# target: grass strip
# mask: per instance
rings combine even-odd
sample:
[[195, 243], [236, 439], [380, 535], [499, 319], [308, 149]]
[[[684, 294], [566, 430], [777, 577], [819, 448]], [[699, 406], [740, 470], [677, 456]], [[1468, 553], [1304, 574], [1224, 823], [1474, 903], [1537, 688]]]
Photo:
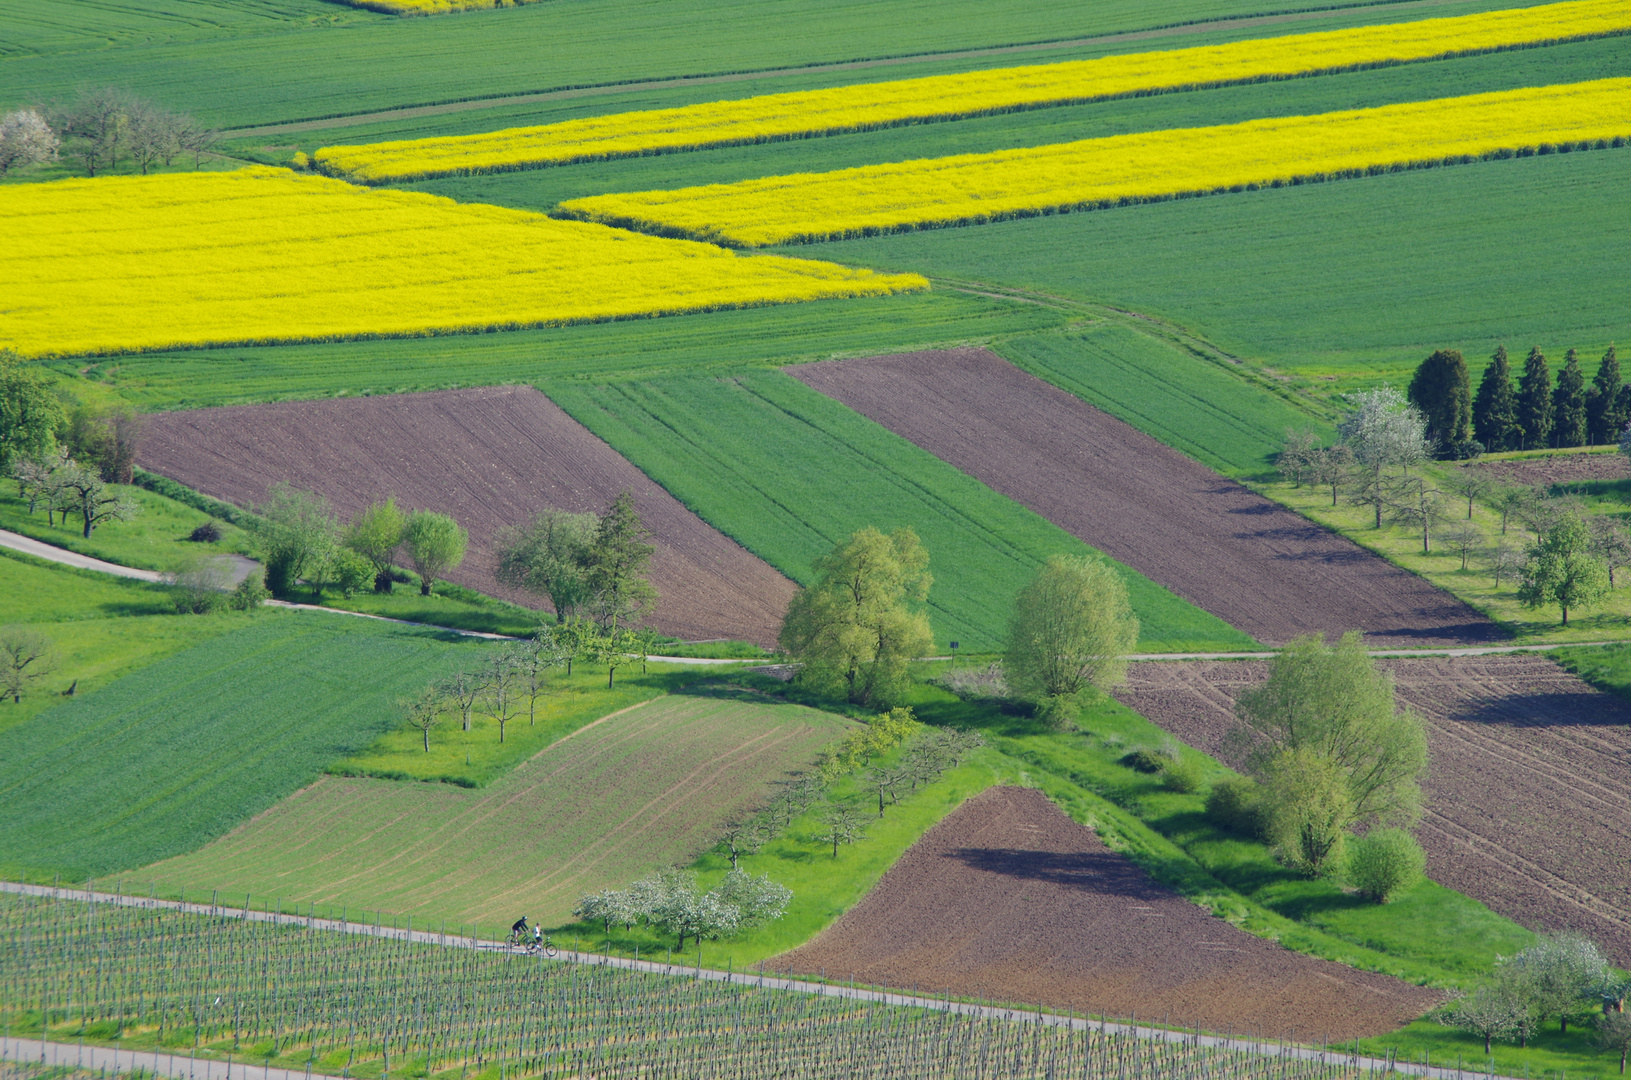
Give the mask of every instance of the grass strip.
[[1340, 178], [1492, 158], [1624, 145], [1631, 132], [1631, 79], [1619, 78], [1218, 126], [1122, 135], [1039, 147], [860, 167], [821, 174], [770, 177], [732, 184], [587, 197], [563, 202], [560, 211], [582, 219], [750, 246], [816, 241], [958, 225]]

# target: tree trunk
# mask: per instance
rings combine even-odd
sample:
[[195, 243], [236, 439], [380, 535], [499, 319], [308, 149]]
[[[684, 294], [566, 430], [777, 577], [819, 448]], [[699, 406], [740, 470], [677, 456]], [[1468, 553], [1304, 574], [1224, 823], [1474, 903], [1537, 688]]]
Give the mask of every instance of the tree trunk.
[[432, 579], [428, 578], [422, 578], [421, 583], [421, 596], [430, 596], [432, 591]]
[[1491, 1040], [1492, 1036], [1487, 1032], [1484, 1037], [1484, 1042], [1486, 1055], [1490, 1055], [1492, 1052]]
[[84, 517], [83, 538], [90, 538], [94, 524], [94, 517], [88, 512], [81, 515]]
[[613, 689], [613, 684], [615, 671], [615, 667], [608, 666], [608, 690]]
[[1568, 624], [1568, 609], [1566, 605], [1561, 605], [1562, 622], [1562, 626], [1566, 627]]
[[376, 593], [391, 594], [393, 587], [392, 575], [388, 572], [377, 573], [375, 578], [374, 589]]
[[424, 743], [424, 750], [428, 755], [429, 749], [429, 741], [428, 743], [429, 728], [423, 729]]

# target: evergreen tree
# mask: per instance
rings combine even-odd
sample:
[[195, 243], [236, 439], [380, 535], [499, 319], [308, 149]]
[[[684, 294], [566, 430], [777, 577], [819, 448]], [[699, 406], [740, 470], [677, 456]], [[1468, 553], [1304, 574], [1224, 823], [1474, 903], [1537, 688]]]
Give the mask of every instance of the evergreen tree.
[[1576, 350], [1571, 349], [1566, 352], [1565, 368], [1559, 374], [1557, 385], [1553, 395], [1554, 411], [1553, 444], [1561, 448], [1584, 446], [1588, 439], [1585, 382]]
[[1525, 370], [1519, 384], [1518, 401], [1518, 418], [1522, 431], [1522, 449], [1542, 448], [1548, 445], [1554, 422], [1554, 407], [1549, 367], [1545, 357], [1537, 347], [1532, 349], [1526, 360]]
[[1589, 440], [1592, 445], [1618, 443], [1626, 418], [1620, 407], [1621, 394], [1624, 388], [1615, 349], [1611, 345], [1602, 358], [1599, 368], [1587, 397]]
[[1452, 456], [1456, 447], [1471, 438], [1471, 403], [1470, 380], [1464, 358], [1456, 350], [1437, 350], [1418, 367], [1408, 390], [1409, 400], [1426, 418], [1428, 438], [1436, 442], [1440, 456]]
[[1517, 401], [1512, 384], [1509, 361], [1504, 345], [1498, 347], [1485, 370], [1473, 408], [1474, 437], [1491, 453], [1518, 449], [1522, 438], [1522, 430], [1518, 422]]

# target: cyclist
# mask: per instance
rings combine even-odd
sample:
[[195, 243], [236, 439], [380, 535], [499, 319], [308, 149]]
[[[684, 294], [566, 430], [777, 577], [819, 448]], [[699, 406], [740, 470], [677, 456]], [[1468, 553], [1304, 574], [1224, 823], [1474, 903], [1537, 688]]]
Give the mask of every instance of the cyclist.
[[522, 944], [526, 939], [529, 928], [527, 916], [523, 916], [512, 925], [511, 944]]

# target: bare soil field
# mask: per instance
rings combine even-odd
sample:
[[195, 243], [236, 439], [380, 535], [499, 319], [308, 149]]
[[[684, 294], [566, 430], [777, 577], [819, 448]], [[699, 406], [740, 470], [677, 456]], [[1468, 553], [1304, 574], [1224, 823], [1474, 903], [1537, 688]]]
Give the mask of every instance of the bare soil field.
[[799, 365], [786, 372], [871, 418], [1264, 643], [1278, 644], [1303, 634], [1361, 629], [1375, 645], [1452, 645], [1501, 640], [1499, 628], [1447, 593], [1206, 467], [984, 349], [967, 348]]
[[[1591, 935], [1621, 966], [1631, 962], [1631, 708], [1616, 696], [1599, 692], [1540, 655], [1503, 655], [1477, 658], [1382, 660], [1395, 674], [1400, 698], [1428, 720], [1432, 760], [1427, 786], [1427, 812], [1417, 834], [1426, 849], [1430, 876], [1524, 925], [1537, 930], [1576, 929]], [[1267, 677], [1267, 662], [1134, 663], [1119, 699], [1187, 743], [1237, 766], [1238, 747], [1229, 744], [1235, 697]]]
[[860, 903], [812, 942], [769, 962], [766, 967], [928, 992], [944, 991], [1120, 1016], [1275, 1036], [1353, 1038], [1391, 1031], [1424, 1013], [1440, 999], [1438, 992], [1296, 953], [1238, 929], [1152, 881], [1138, 866], [1105, 846], [1093, 831], [1072, 821], [1038, 791], [999, 786], [969, 800], [917, 842]]
[[622, 885], [657, 869], [688, 862], [715, 842], [728, 819], [769, 801], [772, 781], [808, 764], [820, 748], [842, 737], [847, 722], [833, 714], [721, 692], [717, 695], [673, 695], [613, 714], [556, 743], [485, 789], [470, 790], [443, 784], [325, 777], [197, 852], [150, 866], [140, 873], [161, 887], [216, 888], [299, 901], [373, 908], [432, 919], [506, 925], [521, 912], [546, 926], [564, 924], [581, 894]]
[[601, 512], [624, 489], [632, 492], [642, 520], [655, 535], [651, 580], [662, 596], [651, 623], [661, 632], [686, 639], [733, 638], [773, 645], [794, 584], [706, 523], [531, 386], [491, 388], [205, 409], [153, 415], [148, 419], [138, 464], [219, 499], [245, 506], [264, 500], [268, 487], [279, 481], [320, 492], [347, 518], [374, 501], [393, 494], [405, 507], [449, 513], [471, 532], [465, 564], [448, 576], [453, 582], [537, 608], [542, 600], [496, 585], [495, 535], [505, 526], [521, 524], [546, 507], [579, 512]]
[[1631, 459], [1620, 453], [1581, 452], [1549, 455], [1542, 457], [1477, 463], [1467, 467], [1506, 483], [1529, 485], [1547, 485], [1576, 482], [1631, 479]]

